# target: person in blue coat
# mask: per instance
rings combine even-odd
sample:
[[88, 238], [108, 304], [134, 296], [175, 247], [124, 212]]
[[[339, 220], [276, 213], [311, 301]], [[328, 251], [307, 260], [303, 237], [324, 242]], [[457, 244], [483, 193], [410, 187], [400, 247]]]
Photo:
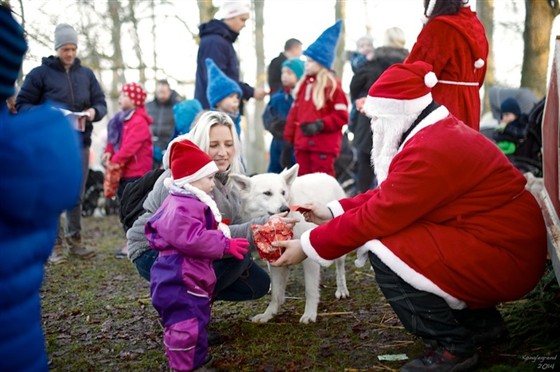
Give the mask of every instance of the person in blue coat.
[[104, 93], [92, 70], [82, 65], [77, 55], [78, 41], [78, 36], [73, 27], [64, 23], [57, 25], [54, 34], [55, 38], [54, 47], [57, 55], [43, 58], [42, 64], [29, 72], [24, 81], [16, 100], [16, 108], [18, 112], [24, 112], [32, 110], [48, 101], [56, 102], [64, 109], [85, 116], [73, 121], [76, 126], [76, 131], [80, 137], [82, 147], [80, 156], [81, 160], [79, 166], [82, 170], [83, 178], [82, 191], [72, 207], [66, 211], [65, 242], [61, 233], [58, 237], [50, 260], [54, 265], [66, 262], [67, 250], [63, 243], [67, 243], [69, 254], [79, 258], [86, 259], [96, 255], [94, 251], [85, 247], [82, 243], [81, 236], [81, 226], [82, 200], [89, 168], [91, 137], [93, 127], [92, 123], [100, 120], [107, 114], [107, 107]]
[[46, 105], [38, 107], [34, 111], [15, 114], [10, 113], [5, 101], [14, 94], [14, 85], [27, 47], [21, 26], [15, 21], [7, 7], [0, 4], [0, 96], [0, 213], [0, 249], [2, 256], [0, 263], [0, 352], [0, 371], [48, 371], [48, 365], [41, 319], [40, 290], [44, 276], [44, 266], [51, 252], [57, 233], [57, 223], [59, 215], [64, 209], [72, 206], [78, 197], [82, 180], [80, 168], [78, 137], [63, 114]]
[[206, 96], [208, 83], [206, 66], [205, 61], [208, 58], [212, 59], [222, 72], [227, 76], [238, 83], [243, 93], [242, 100], [247, 100], [251, 98], [262, 100], [266, 95], [264, 88], [258, 87], [254, 88], [247, 84], [240, 81], [239, 61], [233, 45], [250, 16], [251, 8], [248, 2], [242, 1], [228, 1], [224, 3], [216, 14], [215, 18], [199, 26], [199, 31], [200, 41], [197, 58], [197, 65], [195, 89], [195, 97], [202, 105], [204, 109], [211, 109], [210, 104]]

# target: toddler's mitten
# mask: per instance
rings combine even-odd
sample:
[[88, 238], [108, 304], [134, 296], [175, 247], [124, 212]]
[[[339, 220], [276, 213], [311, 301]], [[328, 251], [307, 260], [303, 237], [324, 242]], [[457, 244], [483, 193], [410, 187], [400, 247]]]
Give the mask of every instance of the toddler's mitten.
[[250, 244], [247, 239], [243, 238], [231, 238], [229, 241], [229, 245], [226, 249], [224, 253], [229, 254], [240, 260], [242, 260], [244, 256], [244, 254], [248, 252], [248, 248]]

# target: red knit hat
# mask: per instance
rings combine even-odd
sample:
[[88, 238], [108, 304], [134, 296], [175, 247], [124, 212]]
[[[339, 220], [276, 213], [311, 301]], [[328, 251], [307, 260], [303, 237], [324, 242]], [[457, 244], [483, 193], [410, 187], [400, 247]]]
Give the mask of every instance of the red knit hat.
[[191, 141], [187, 139], [173, 143], [171, 147], [170, 165], [172, 176], [175, 181], [179, 181], [189, 183], [199, 180], [214, 173], [218, 172], [218, 167], [208, 154], [203, 151]]
[[364, 106], [364, 110], [368, 116], [375, 116], [391, 114], [396, 114], [409, 115], [421, 112], [424, 108], [430, 104], [432, 100], [431, 89], [437, 83], [437, 79], [434, 73], [431, 65], [422, 61], [417, 61], [413, 63], [404, 63], [395, 64], [388, 68], [369, 89], [368, 96]]
[[145, 100], [147, 95], [141, 86], [135, 83], [125, 83], [121, 88], [121, 92], [127, 95], [132, 101], [135, 107], [140, 107], [144, 106]]

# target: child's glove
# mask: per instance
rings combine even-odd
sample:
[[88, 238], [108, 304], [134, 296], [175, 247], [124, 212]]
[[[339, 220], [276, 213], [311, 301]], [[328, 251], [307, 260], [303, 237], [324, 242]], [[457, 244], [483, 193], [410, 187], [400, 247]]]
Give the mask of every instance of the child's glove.
[[286, 141], [284, 144], [283, 150], [282, 150], [280, 158], [280, 165], [284, 168], [289, 168], [293, 165], [293, 158], [292, 160], [293, 152], [293, 147], [292, 143]]
[[226, 249], [224, 253], [229, 254], [240, 260], [242, 260], [244, 256], [244, 254], [248, 252], [248, 248], [250, 244], [247, 239], [241, 238], [231, 238], [229, 241], [229, 245]]
[[308, 123], [301, 123], [300, 127], [302, 131], [305, 136], [312, 136], [319, 132], [323, 130], [324, 124], [322, 120], [318, 119], [318, 120]]

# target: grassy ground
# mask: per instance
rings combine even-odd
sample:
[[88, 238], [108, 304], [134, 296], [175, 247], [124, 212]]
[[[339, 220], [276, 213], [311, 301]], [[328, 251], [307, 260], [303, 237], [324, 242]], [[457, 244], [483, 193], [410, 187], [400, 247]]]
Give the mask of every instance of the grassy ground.
[[[334, 268], [323, 269], [321, 289], [322, 295], [317, 323], [305, 325], [298, 322], [304, 307], [301, 267], [294, 267], [287, 290], [288, 300], [279, 316], [266, 324], [254, 324], [248, 319], [266, 309], [268, 296], [258, 301], [239, 303], [216, 302], [213, 308], [213, 327], [219, 331], [226, 342], [211, 349], [216, 371], [362, 371], [397, 370], [405, 361], [380, 361], [377, 356], [389, 354], [405, 354], [412, 359], [423, 351], [422, 343], [405, 331], [377, 289], [372, 271], [368, 267], [356, 268], [353, 264], [354, 256], [348, 256], [347, 278], [351, 299], [335, 300]], [[99, 253], [90, 261], [71, 260], [63, 265], [47, 267], [43, 293], [43, 320], [51, 371], [168, 371], [162, 344], [162, 329], [150, 302], [148, 283], [138, 275], [134, 266], [126, 259], [115, 259], [114, 252], [124, 244], [124, 234], [116, 216], [83, 219], [85, 242]], [[480, 371], [507, 371], [560, 370], [560, 303], [557, 283], [548, 275], [528, 299], [501, 306], [512, 335], [509, 341], [480, 349]]]

